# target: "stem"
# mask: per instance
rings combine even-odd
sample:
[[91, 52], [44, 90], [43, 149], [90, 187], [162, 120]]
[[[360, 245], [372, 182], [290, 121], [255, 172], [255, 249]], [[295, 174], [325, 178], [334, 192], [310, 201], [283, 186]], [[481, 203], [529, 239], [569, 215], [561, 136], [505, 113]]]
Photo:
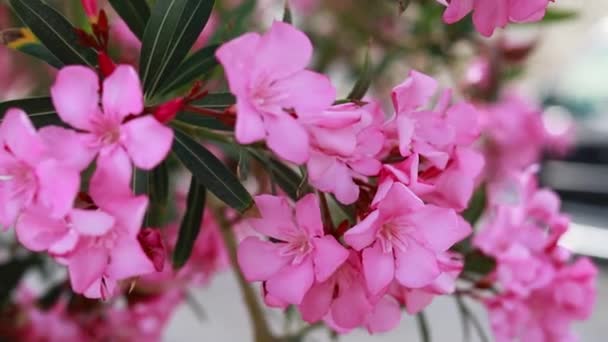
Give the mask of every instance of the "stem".
[[429, 327], [428, 322], [424, 313], [422, 311], [416, 315], [417, 320], [419, 327], [421, 338], [423, 342], [431, 342], [430, 330]]
[[331, 234], [333, 233], [335, 229], [333, 223], [330, 210], [329, 211], [329, 206], [327, 201], [326, 194], [322, 192], [318, 192], [318, 196], [320, 200], [320, 203], [323, 217], [325, 233], [327, 234]]
[[229, 254], [230, 260], [234, 270], [242, 294], [254, 329], [255, 342], [274, 342], [278, 340], [272, 334], [265, 318], [265, 314], [257, 298], [257, 296], [246, 280], [238, 264], [237, 257], [237, 244], [232, 230], [230, 225], [221, 209], [216, 209], [214, 213], [221, 228], [221, 232]]

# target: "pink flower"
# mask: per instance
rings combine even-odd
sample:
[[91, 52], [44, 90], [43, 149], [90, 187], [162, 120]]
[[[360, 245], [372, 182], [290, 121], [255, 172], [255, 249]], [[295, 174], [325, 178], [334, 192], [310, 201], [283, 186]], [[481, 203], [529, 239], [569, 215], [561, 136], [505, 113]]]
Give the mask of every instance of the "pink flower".
[[458, 146], [469, 146], [479, 137], [480, 131], [477, 110], [466, 102], [450, 106], [451, 96], [451, 90], [444, 91], [435, 110], [423, 109], [437, 89], [437, 82], [429, 76], [413, 71], [404, 82], [393, 89], [392, 96], [395, 113], [395, 117], [389, 124], [389, 129], [394, 129], [399, 140], [399, 151], [403, 157], [407, 157], [416, 153], [426, 158], [430, 164], [442, 170], [446, 167], [454, 148]]
[[[140, 341], [159, 342], [163, 340], [163, 336], [166, 328], [178, 307], [183, 303], [185, 297], [184, 292], [180, 290], [172, 289], [159, 294], [149, 295], [137, 294], [134, 299], [129, 298], [129, 303], [127, 307], [115, 305], [107, 310], [106, 318], [98, 329], [107, 340], [124, 341]], [[98, 339], [102, 336], [94, 336]]]
[[298, 308], [304, 320], [310, 323], [314, 323], [323, 320], [337, 332], [346, 332], [361, 326], [366, 326], [370, 333], [389, 331], [398, 325], [401, 315], [401, 311], [397, 302], [389, 297], [379, 297], [373, 298], [368, 295], [362, 271], [362, 267], [359, 254], [351, 249], [349, 257], [331, 277], [323, 282], [317, 283], [307, 292]]
[[348, 256], [347, 250], [339, 244], [333, 236], [324, 234], [318, 201], [314, 195], [310, 194], [298, 201], [294, 211], [289, 205], [286, 198], [267, 195], [256, 196], [255, 200], [263, 218], [248, 220], [255, 230], [271, 239], [270, 241], [262, 240], [256, 237], [248, 237], [241, 242], [238, 249], [238, 258], [239, 264], [246, 278], [250, 281], [264, 281], [266, 290], [270, 296], [280, 301], [291, 304], [300, 304], [305, 294], [315, 282], [322, 282], [328, 279], [345, 260]]
[[449, 24], [454, 23], [462, 19], [473, 10], [473, 21], [476, 28], [483, 36], [491, 36], [497, 27], [505, 27], [508, 22], [530, 22], [537, 21], [543, 18], [550, 0], [494, 0], [490, 1], [486, 0], [437, 0], [448, 7], [443, 16], [444, 21]]
[[456, 285], [456, 281], [462, 271], [464, 265], [464, 261], [461, 255], [451, 252], [447, 252], [438, 256], [438, 262], [441, 273], [430, 285], [422, 288], [412, 289], [401, 286], [398, 282], [394, 281], [390, 286], [389, 293], [405, 306], [407, 312], [412, 315], [420, 312], [428, 306], [436, 296], [455, 293]]
[[597, 269], [589, 259], [583, 258], [570, 265], [563, 265], [558, 268], [554, 280], [543, 287], [532, 292], [529, 296], [521, 297], [511, 293], [507, 293], [490, 299], [485, 303], [490, 313], [491, 326], [498, 341], [562, 341], [574, 341], [578, 340], [571, 329], [571, 322], [588, 319], [592, 313], [596, 296]]
[[470, 234], [472, 228], [452, 210], [425, 204], [404, 185], [400, 183], [393, 183], [390, 187], [378, 192], [373, 202], [372, 210], [360, 223], [348, 230], [344, 236], [345, 242], [357, 250], [362, 250], [363, 268], [367, 286], [371, 294], [377, 294], [384, 290], [395, 278], [401, 285], [411, 288], [422, 288], [432, 283], [441, 273], [438, 260], [440, 254], [446, 251], [454, 244]]
[[384, 115], [378, 104], [374, 103], [362, 107], [352, 103], [334, 106], [321, 115], [302, 118], [310, 135], [312, 150], [307, 166], [310, 183], [319, 190], [326, 192], [332, 192], [342, 204], [353, 204], [359, 197], [359, 187], [353, 180], [377, 175], [381, 168], [381, 163], [377, 157], [384, 144], [384, 137], [381, 127], [384, 120]]
[[136, 71], [130, 66], [120, 64], [110, 76], [103, 81], [101, 99], [99, 80], [96, 71], [80, 66], [69, 66], [60, 70], [51, 91], [53, 102], [61, 119], [80, 131], [76, 134], [60, 127], [53, 127], [53, 149], [59, 153], [72, 156], [74, 163], [84, 169], [96, 155], [99, 155], [97, 162], [98, 168], [108, 168], [121, 179], [130, 179], [131, 169], [131, 161], [140, 169], [149, 170], [158, 165], [167, 155], [171, 147], [173, 135], [172, 130], [161, 124], [151, 115], [139, 116], [144, 111], [142, 90]]
[[54, 219], [47, 216], [43, 211], [33, 208], [23, 213], [18, 222], [16, 229], [19, 240], [26, 247], [34, 251], [47, 251], [57, 258], [59, 262], [67, 265], [73, 290], [90, 298], [105, 298], [112, 296], [118, 281], [154, 272], [156, 267], [146, 254], [138, 240], [139, 234], [148, 202], [146, 196], [134, 197], [125, 191], [115, 191], [115, 184], [95, 184], [91, 190], [91, 194], [97, 209], [72, 209], [64, 218]]
[[97, 0], [81, 0], [85, 13], [89, 18], [96, 18], [98, 14], [98, 7]]
[[459, 212], [467, 208], [477, 185], [484, 166], [484, 157], [472, 148], [462, 147], [456, 147], [444, 171], [432, 165], [420, 165], [420, 155], [414, 154], [402, 162], [395, 164], [385, 164], [383, 173], [381, 177], [383, 186], [390, 185], [389, 179], [406, 184], [414, 193], [427, 202], [443, 207], [451, 208]]
[[12, 226], [20, 213], [31, 206], [36, 206], [46, 214], [56, 218], [62, 217], [72, 208], [80, 183], [80, 177], [78, 171], [53, 158], [50, 152], [25, 113], [21, 110], [11, 109], [6, 114], [0, 126], [0, 204], [0, 226], [8, 227]]
[[235, 131], [237, 141], [242, 144], [248, 144], [265, 139], [270, 149], [286, 160], [299, 164], [305, 163], [309, 157], [309, 139], [306, 131], [296, 118], [301, 113], [311, 114], [320, 113], [331, 105], [335, 98], [335, 90], [326, 76], [304, 69], [311, 60], [312, 46], [307, 36], [290, 25], [280, 22], [274, 22], [272, 27], [266, 34], [248, 33], [228, 42], [218, 49], [216, 56], [224, 67], [231, 91], [237, 98], [237, 119]]

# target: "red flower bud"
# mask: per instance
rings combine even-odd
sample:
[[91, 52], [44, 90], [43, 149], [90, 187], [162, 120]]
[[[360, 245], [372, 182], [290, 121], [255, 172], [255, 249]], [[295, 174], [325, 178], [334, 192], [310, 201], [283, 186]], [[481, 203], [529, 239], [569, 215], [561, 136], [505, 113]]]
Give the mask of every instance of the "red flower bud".
[[116, 68], [115, 64], [107, 54], [101, 51], [98, 55], [99, 68], [101, 73], [104, 78], [107, 77], [113, 73]]
[[138, 240], [144, 252], [152, 262], [157, 272], [161, 272], [164, 267], [167, 253], [160, 233], [158, 230], [150, 228], [143, 228], [138, 235]]
[[183, 108], [185, 103], [183, 98], [176, 98], [158, 106], [154, 112], [154, 116], [159, 122], [163, 123], [167, 123], [174, 119], [178, 112], [180, 112]]

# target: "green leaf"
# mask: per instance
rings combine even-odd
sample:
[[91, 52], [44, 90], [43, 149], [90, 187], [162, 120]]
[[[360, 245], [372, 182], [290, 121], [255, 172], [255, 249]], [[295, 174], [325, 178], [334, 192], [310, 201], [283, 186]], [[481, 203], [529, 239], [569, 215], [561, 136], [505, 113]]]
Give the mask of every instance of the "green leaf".
[[2, 120], [8, 109], [17, 108], [25, 111], [36, 127], [40, 127], [50, 125], [62, 125], [63, 123], [56, 113], [54, 106], [50, 97], [36, 97], [34, 98], [28, 98], [8, 101], [0, 103], [0, 121]]
[[147, 195], [149, 199], [149, 204], [144, 222], [144, 227], [160, 227], [165, 223], [165, 219], [169, 197], [169, 176], [166, 161], [150, 171], [135, 169], [132, 178], [132, 189], [136, 195]]
[[143, 38], [140, 62], [140, 74], [146, 93], [149, 99], [158, 91], [164, 79], [183, 61], [207, 22], [214, 4], [214, 0], [157, 0], [145, 30]]
[[176, 116], [175, 120], [181, 122], [194, 126], [198, 127], [202, 127], [214, 130], [229, 131], [233, 129], [215, 118], [207, 116], [202, 115], [198, 113], [182, 112]]
[[200, 107], [209, 109], [220, 110], [224, 110], [236, 103], [236, 99], [234, 95], [230, 93], [211, 93], [206, 96], [202, 99], [194, 102], [191, 105], [195, 107]]
[[246, 148], [240, 148], [239, 153], [239, 157], [237, 167], [237, 175], [239, 179], [243, 181], [247, 179], [249, 175], [249, 172], [251, 160], [251, 156], [247, 150]]
[[7, 29], [0, 32], [0, 40], [3, 44], [12, 49], [31, 56], [41, 60], [56, 68], [61, 68], [64, 64], [56, 58], [33, 34], [28, 28], [12, 28], [11, 29]]
[[469, 202], [468, 208], [463, 212], [462, 216], [473, 226], [474, 226], [482, 215], [485, 209], [486, 205], [486, 189], [485, 185], [481, 185], [475, 192]]
[[307, 193], [310, 191], [309, 187], [301, 185], [303, 177], [299, 175], [296, 171], [279, 161], [273, 158], [260, 153], [250, 148], [250, 152], [254, 158], [260, 162], [268, 173], [271, 178], [291, 199], [296, 200], [298, 199], [300, 195]]
[[476, 250], [471, 252], [470, 252], [465, 255], [465, 262], [464, 271], [477, 274], [481, 276], [484, 276], [490, 273], [495, 269], [496, 265], [496, 260], [490, 256], [485, 255], [480, 251]]
[[251, 20], [252, 14], [254, 13], [257, 2], [256, 0], [243, 0], [241, 4], [233, 9], [222, 14], [220, 22], [223, 26], [215, 32], [210, 40], [212, 42], [218, 43], [230, 40], [246, 32]]
[[349, 94], [347, 98], [350, 100], [360, 100], [364, 97], [368, 90], [371, 84], [372, 78], [372, 74], [369, 51], [369, 46], [366, 51], [364, 63], [359, 78], [353, 88]]
[[143, 39], [145, 28], [150, 16], [150, 9], [146, 1], [147, 0], [108, 0], [114, 9], [126, 23], [130, 29], [140, 40]]
[[202, 78], [215, 68], [218, 64], [214, 54], [219, 45], [214, 45], [201, 49], [184, 60], [167, 78], [161, 87], [160, 94], [166, 94], [179, 89], [194, 82]]
[[8, 302], [14, 289], [18, 286], [22, 278], [25, 274], [32, 266], [41, 264], [41, 259], [35, 254], [28, 254], [27, 256], [10, 260], [5, 263], [0, 264], [0, 274], [2, 274], [2, 280], [0, 283], [0, 308], [2, 308], [6, 302]]
[[291, 24], [293, 23], [293, 18], [291, 9], [288, 1], [285, 1], [284, 11], [282, 21], [286, 23]]
[[548, 9], [545, 15], [540, 23], [553, 23], [562, 21], [567, 20], [576, 19], [580, 14], [576, 11], [564, 9]]
[[240, 182], [234, 173], [227, 168], [220, 160], [204, 147], [181, 130], [176, 128], [173, 151], [186, 168], [190, 170], [195, 178], [219, 199], [231, 207], [241, 212], [246, 211], [253, 203], [252, 197]]
[[9, 0], [10, 4], [21, 20], [25, 23], [48, 50], [62, 62], [67, 65], [81, 64], [84, 65], [95, 66], [97, 62], [97, 58], [95, 52], [91, 49], [81, 45], [77, 34], [74, 27], [70, 24], [68, 20], [53, 8], [40, 0]]
[[200, 232], [201, 226], [203, 220], [206, 195], [206, 188], [198, 182], [196, 178], [192, 177], [187, 200], [186, 212], [182, 221], [175, 250], [173, 256], [173, 263], [174, 269], [178, 269], [184, 266], [190, 257], [192, 252], [193, 247]]

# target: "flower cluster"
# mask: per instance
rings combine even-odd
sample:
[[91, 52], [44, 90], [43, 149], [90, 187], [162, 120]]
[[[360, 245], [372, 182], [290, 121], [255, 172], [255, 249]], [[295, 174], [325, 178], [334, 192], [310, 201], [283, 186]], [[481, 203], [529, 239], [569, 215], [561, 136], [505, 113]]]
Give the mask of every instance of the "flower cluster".
[[496, 28], [503, 28], [510, 22], [522, 23], [538, 21], [544, 17], [547, 7], [552, 0], [447, 0], [436, 0], [448, 7], [444, 13], [443, 18], [446, 23], [451, 24], [461, 20], [470, 13], [473, 12], [473, 22], [477, 30], [484, 36], [491, 36]]
[[[91, 298], [109, 297], [113, 294], [118, 281], [155, 271], [155, 266], [138, 239], [148, 203], [146, 196], [135, 196], [130, 189], [133, 166], [147, 170], [154, 168], [167, 156], [172, 143], [172, 131], [158, 122], [152, 115], [143, 115], [143, 96], [138, 76], [132, 66], [120, 65], [101, 83], [95, 71], [81, 66], [68, 66], [60, 71], [51, 90], [53, 103], [60, 118], [73, 129], [57, 126], [47, 126], [37, 131], [23, 111], [14, 108], [7, 112], [0, 129], [1, 148], [0, 153], [0, 196], [2, 204], [0, 222], [5, 227], [15, 227], [18, 239], [27, 248], [36, 252], [47, 252], [60, 263], [68, 267], [73, 290]], [[88, 182], [88, 188], [83, 188], [81, 175], [94, 164], [94, 171]]]
[[351, 227], [346, 220], [337, 231], [332, 229], [332, 222], [323, 221], [319, 199], [313, 193], [302, 197], [293, 208], [285, 197], [264, 195], [255, 197], [262, 218], [247, 220], [257, 233], [244, 239], [239, 246], [239, 264], [249, 281], [262, 281], [266, 303], [271, 306], [284, 307], [296, 304], [307, 322], [324, 321], [338, 331], [347, 331], [363, 325], [373, 333], [392, 329], [400, 320], [399, 303], [404, 304], [411, 313], [420, 312], [436, 295], [454, 292], [456, 279], [462, 268], [462, 259], [449, 249], [471, 233], [471, 226], [457, 213], [466, 208], [484, 164], [483, 157], [470, 146], [480, 135], [477, 111], [466, 103], [452, 104], [450, 89], [443, 92], [434, 108], [428, 106], [438, 87], [437, 82], [429, 76], [415, 72], [393, 90], [394, 116], [387, 118], [378, 102], [373, 100], [335, 105], [335, 92], [326, 77], [304, 69], [313, 50], [305, 35], [287, 24], [275, 22], [265, 35], [246, 34], [222, 46], [217, 54], [226, 71], [231, 89], [237, 98], [236, 139], [243, 144], [266, 140], [269, 148], [282, 158], [298, 164], [306, 163], [310, 184], [322, 192], [334, 194], [337, 201], [357, 207], [357, 221]]
[[497, 295], [484, 299], [491, 316], [492, 327], [498, 341], [511, 341], [515, 339], [523, 341], [569, 341], [574, 339], [570, 326], [572, 321], [587, 319], [591, 315], [595, 298], [595, 285], [597, 270], [590, 260], [581, 258], [572, 263], [570, 253], [558, 245], [559, 238], [568, 228], [569, 218], [559, 212], [560, 200], [551, 190], [538, 188], [533, 169], [529, 170], [494, 186], [490, 195], [491, 206], [487, 217], [474, 241], [475, 246], [496, 260], [496, 268], [486, 281], [491, 282], [498, 291]]

